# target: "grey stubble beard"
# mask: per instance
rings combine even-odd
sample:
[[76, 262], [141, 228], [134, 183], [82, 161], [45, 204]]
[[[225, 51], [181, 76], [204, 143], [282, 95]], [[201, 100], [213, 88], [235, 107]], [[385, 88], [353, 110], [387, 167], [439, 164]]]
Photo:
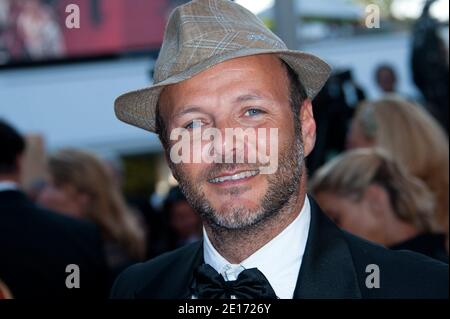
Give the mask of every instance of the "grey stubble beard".
[[[304, 151], [300, 128], [296, 127], [295, 141], [293, 149], [287, 144], [283, 144], [283, 154], [280, 153], [278, 169], [274, 174], [268, 175], [268, 188], [258, 208], [253, 210], [242, 207], [232, 207], [230, 212], [220, 212], [213, 208], [202, 189], [197, 186], [186, 176], [182, 170], [176, 167], [172, 167], [175, 176], [179, 182], [181, 190], [185, 195], [189, 203], [200, 215], [206, 227], [208, 228], [219, 237], [230, 236], [234, 237], [261, 231], [273, 224], [278, 219], [283, 218], [283, 214], [287, 214], [292, 209], [298, 198], [298, 192], [303, 174]], [[229, 169], [242, 166], [241, 164], [217, 164], [218, 166], [212, 168], [201, 176], [198, 180], [205, 181], [206, 177], [211, 175], [225, 168]], [[234, 195], [237, 195], [245, 189], [237, 187], [227, 190], [231, 200]]]

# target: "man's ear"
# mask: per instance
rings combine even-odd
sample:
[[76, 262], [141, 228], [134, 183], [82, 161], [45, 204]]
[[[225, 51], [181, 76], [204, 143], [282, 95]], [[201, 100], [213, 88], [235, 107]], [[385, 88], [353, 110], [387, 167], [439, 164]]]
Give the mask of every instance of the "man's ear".
[[303, 142], [305, 155], [306, 157], [310, 154], [314, 147], [316, 139], [316, 124], [314, 118], [312, 107], [311, 99], [306, 99], [302, 104], [300, 111], [300, 117]]

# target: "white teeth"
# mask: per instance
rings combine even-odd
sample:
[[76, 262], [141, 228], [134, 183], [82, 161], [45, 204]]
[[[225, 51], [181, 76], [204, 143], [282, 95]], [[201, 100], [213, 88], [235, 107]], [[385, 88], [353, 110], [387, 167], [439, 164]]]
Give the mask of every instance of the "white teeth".
[[230, 180], [238, 180], [246, 178], [260, 174], [258, 170], [254, 170], [252, 171], [247, 171], [243, 172], [228, 176], [224, 176], [215, 178], [209, 180], [209, 182], [214, 183], [219, 183]]

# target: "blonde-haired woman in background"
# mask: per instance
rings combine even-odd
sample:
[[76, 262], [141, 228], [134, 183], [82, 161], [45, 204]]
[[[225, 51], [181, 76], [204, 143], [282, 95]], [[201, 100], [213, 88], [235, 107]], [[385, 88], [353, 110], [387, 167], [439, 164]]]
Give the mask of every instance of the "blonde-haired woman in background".
[[348, 145], [349, 149], [361, 147], [380, 147], [402, 166], [406, 167], [409, 172], [423, 181], [435, 196], [436, 204], [436, 232], [448, 234], [449, 220], [449, 147], [447, 135], [435, 120], [421, 107], [406, 101], [398, 97], [391, 97], [372, 102], [362, 104], [358, 109], [353, 120], [348, 138]]
[[321, 207], [338, 226], [358, 236], [394, 249], [409, 249], [443, 261], [449, 261], [445, 249], [445, 236], [431, 233], [435, 222], [434, 200], [432, 195], [423, 182], [409, 174], [385, 153], [381, 150], [373, 148], [367, 148], [347, 152], [335, 158], [318, 170], [311, 181], [310, 186], [312, 192]]
[[92, 154], [80, 150], [66, 149], [58, 152], [50, 156], [48, 161], [49, 177], [49, 182], [39, 195], [38, 202], [44, 206], [56, 211], [76, 217], [89, 219], [98, 225], [103, 235], [106, 257], [112, 273], [112, 277], [118, 274], [122, 269], [130, 264], [144, 259], [146, 250], [145, 231], [135, 212], [128, 207], [113, 178], [103, 162]]

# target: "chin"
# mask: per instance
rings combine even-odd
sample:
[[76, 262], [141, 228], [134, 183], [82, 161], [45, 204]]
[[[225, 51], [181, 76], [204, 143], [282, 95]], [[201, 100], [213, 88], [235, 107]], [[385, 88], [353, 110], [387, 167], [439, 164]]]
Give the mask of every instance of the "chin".
[[223, 215], [230, 214], [233, 212], [240, 211], [256, 211], [260, 209], [260, 205], [254, 201], [246, 200], [240, 200], [230, 203], [231, 202], [223, 203], [222, 203], [216, 211], [222, 213]]
[[258, 215], [261, 209], [261, 200], [257, 196], [250, 198], [241, 198], [231, 199], [227, 201], [222, 201], [219, 203], [213, 204], [214, 211], [218, 218], [226, 220], [233, 219], [233, 220], [242, 218], [246, 220], [252, 219]]

